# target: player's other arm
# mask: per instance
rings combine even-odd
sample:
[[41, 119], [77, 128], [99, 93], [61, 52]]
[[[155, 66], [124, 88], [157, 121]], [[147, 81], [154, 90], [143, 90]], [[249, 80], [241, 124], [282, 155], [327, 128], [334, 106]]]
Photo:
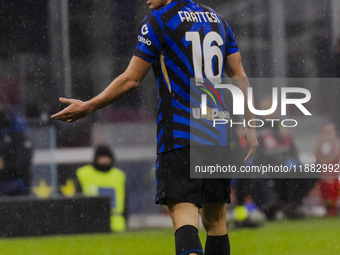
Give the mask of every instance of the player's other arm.
[[[250, 87], [249, 82], [244, 70], [241, 59], [241, 56], [239, 52], [237, 52], [227, 56], [227, 63], [226, 72], [228, 76], [232, 79], [233, 83], [241, 89], [243, 93], [246, 99], [248, 95], [248, 88]], [[245, 100], [245, 113], [244, 117], [246, 121], [246, 127], [244, 133], [245, 137], [247, 140], [250, 147], [250, 150], [244, 161], [248, 161], [254, 154], [259, 144], [257, 138], [255, 128], [248, 126], [248, 121], [255, 118], [254, 114], [250, 112], [248, 107], [247, 100]]]
[[152, 64], [138, 57], [133, 56], [128, 67], [127, 67], [126, 71], [115, 79], [107, 86], [105, 90], [95, 97], [88, 101], [84, 102], [79, 100], [62, 98], [58, 99], [63, 103], [70, 105], [58, 113], [51, 116], [52, 119], [68, 122], [72, 122], [84, 117], [90, 113], [109, 105], [117, 101], [122, 98], [128, 94], [138, 86], [148, 72], [152, 65]]

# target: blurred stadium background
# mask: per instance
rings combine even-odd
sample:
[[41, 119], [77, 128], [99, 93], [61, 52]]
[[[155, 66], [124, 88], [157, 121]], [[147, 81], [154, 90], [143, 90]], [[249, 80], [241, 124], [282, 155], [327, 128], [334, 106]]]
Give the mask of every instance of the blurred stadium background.
[[[63, 254], [98, 254], [93, 251], [103, 251], [99, 254], [145, 254], [143, 252], [121, 250], [123, 246], [141, 247], [146, 244], [138, 238], [145, 233], [160, 241], [171, 235], [171, 230], [144, 230], [151, 227], [170, 227], [172, 222], [162, 209], [154, 204], [154, 177], [156, 126], [157, 88], [151, 71], [139, 88], [123, 100], [71, 125], [50, 120], [49, 116], [63, 107], [58, 101], [59, 96], [70, 97], [86, 100], [103, 90], [111, 80], [125, 70], [137, 41], [138, 26], [149, 10], [143, 0], [82, 0], [36, 0], [20, 1], [0, 0], [0, 104], [10, 107], [27, 122], [27, 134], [33, 142], [35, 148], [32, 173], [32, 196], [43, 197], [72, 196], [73, 190], [66, 180], [73, 177], [75, 169], [92, 160], [94, 147], [102, 143], [109, 144], [115, 151], [118, 167], [126, 171], [129, 201], [130, 229], [144, 228], [141, 232], [85, 237], [93, 241], [103, 238], [117, 241], [98, 241], [101, 245], [92, 245], [93, 252], [84, 251], [85, 244], [79, 245], [77, 239], [59, 242], [62, 238], [48, 239], [0, 240], [0, 254], [19, 254], [19, 246], [24, 247], [20, 254], [59, 254], [42, 247], [42, 252], [28, 253], [29, 249], [38, 250], [43, 246], [62, 247], [64, 242], [68, 242], [67, 247], [79, 246], [80, 252], [65, 250]], [[335, 78], [337, 70], [332, 58], [336, 55], [337, 41], [340, 36], [340, 0], [311, 0], [307, 1], [285, 0], [242, 0], [198, 1], [215, 9], [227, 19], [237, 37], [247, 75], [253, 78]], [[267, 253], [286, 254], [336, 254], [340, 251], [339, 219], [331, 220], [323, 219], [314, 221], [271, 223], [259, 232], [236, 231], [232, 241], [245, 249], [235, 248], [235, 254], [258, 254], [263, 241], [254, 242], [252, 234], [272, 237]], [[339, 124], [339, 83], [328, 86], [309, 85], [308, 89], [317, 96], [308, 104], [313, 113], [313, 119], [305, 119], [294, 111], [291, 115], [300, 118], [299, 126], [291, 131], [297, 145], [302, 163], [315, 163], [313, 151], [318, 133], [325, 122], [332, 120]], [[315, 189], [304, 202], [306, 215], [322, 217], [324, 213], [319, 190]], [[267, 92], [268, 86], [257, 86], [256, 97]], [[301, 234], [295, 236], [300, 243], [293, 240], [293, 232], [301, 229]], [[163, 246], [171, 246], [172, 242], [170, 237]], [[32, 244], [33, 240], [39, 240], [39, 244]], [[275, 252], [269, 251], [282, 246]], [[277, 230], [279, 236], [273, 238]], [[289, 245], [293, 250], [286, 249]]]

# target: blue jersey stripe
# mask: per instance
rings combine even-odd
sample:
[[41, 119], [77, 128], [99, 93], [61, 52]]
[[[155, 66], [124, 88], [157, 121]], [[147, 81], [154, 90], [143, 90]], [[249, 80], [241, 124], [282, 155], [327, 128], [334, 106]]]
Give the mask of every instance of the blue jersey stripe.
[[192, 76], [194, 76], [194, 69], [190, 64], [190, 63], [185, 55], [174, 41], [169, 37], [167, 37], [167, 40], [171, 46], [172, 49], [188, 68]]
[[177, 101], [173, 99], [172, 98], [172, 103], [174, 107], [178, 108], [185, 111], [189, 113], [191, 112], [191, 109], [181, 104]]
[[205, 139], [198, 136], [194, 134], [190, 134], [189, 132], [180, 131], [178, 130], [174, 130], [174, 137], [176, 138], [180, 138], [189, 139], [196, 142], [206, 145], [214, 145], [213, 143], [206, 140]]
[[163, 135], [163, 129], [162, 127], [157, 137], [157, 143], [158, 143]]
[[170, 68], [174, 73], [176, 73], [177, 76], [181, 78], [182, 81], [186, 84], [190, 84], [190, 78], [185, 75], [182, 70], [178, 68], [176, 64], [170, 59], [169, 58], [165, 58], [166, 61], [165, 62], [166, 66]]
[[193, 120], [187, 119], [187, 118], [176, 115], [174, 115], [174, 121], [182, 124], [192, 126], [190, 127], [195, 128], [202, 131], [212, 137], [213, 139], [218, 140], [220, 139], [219, 135], [218, 135], [212, 131], [200, 124]]
[[165, 24], [173, 31], [176, 30], [177, 27], [182, 24], [181, 20], [179, 16], [180, 15], [175, 15], [170, 21]]
[[176, 149], [182, 148], [188, 146], [186, 145], [179, 145], [175, 144], [174, 147]]
[[190, 133], [188, 132], [178, 130], [174, 130], [173, 133], [173, 134], [175, 138], [179, 138], [190, 139]]
[[[149, 59], [154, 59], [152, 60], [156, 59], [156, 57], [154, 53], [152, 52], [151, 51], [148, 47], [143, 47], [143, 45], [139, 48], [142, 48], [143, 53], [144, 53], [149, 55]], [[142, 41], [141, 44], [143, 44]]]
[[159, 125], [160, 120], [161, 122], [162, 117], [162, 113], [161, 111], [157, 118], [157, 125]]
[[190, 119], [180, 116], [176, 115], [174, 115], [173, 118], [174, 122], [180, 123], [186, 125], [190, 126]]
[[164, 143], [163, 143], [158, 151], [158, 153], [163, 153], [164, 151]]
[[183, 90], [175, 81], [171, 80], [170, 81], [172, 87], [172, 91], [176, 92], [179, 95], [188, 102], [190, 102], [190, 95]]

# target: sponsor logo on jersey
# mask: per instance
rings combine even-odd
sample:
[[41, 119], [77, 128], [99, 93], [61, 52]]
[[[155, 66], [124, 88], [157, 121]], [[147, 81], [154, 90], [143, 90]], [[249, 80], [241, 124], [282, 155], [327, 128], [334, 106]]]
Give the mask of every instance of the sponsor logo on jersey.
[[138, 41], [143, 43], [149, 46], [152, 44], [152, 41], [149, 39], [143, 37], [139, 35], [138, 37]]
[[[221, 111], [217, 108], [211, 108], [207, 106], [206, 107], [206, 113], [204, 116], [202, 113], [202, 109], [198, 108], [193, 108], [192, 114], [195, 120], [196, 119], [200, 119], [204, 118], [208, 120], [221, 119], [226, 119], [230, 120], [230, 113], [227, 111]], [[222, 101], [219, 95], [215, 89], [211, 86], [209, 84], [205, 83], [198, 82], [199, 86], [198, 88], [203, 92], [204, 92], [209, 95], [209, 96], [217, 107], [219, 102], [220, 107], [223, 107]], [[205, 101], [206, 103], [206, 98]]]
[[145, 24], [144, 26], [143, 24], [141, 31], [142, 35], [147, 35], [149, 32], [147, 24]]
[[209, 12], [195, 12], [179, 11], [178, 14], [181, 20], [181, 22], [203, 22], [218, 23], [222, 23], [216, 14], [217, 13]]

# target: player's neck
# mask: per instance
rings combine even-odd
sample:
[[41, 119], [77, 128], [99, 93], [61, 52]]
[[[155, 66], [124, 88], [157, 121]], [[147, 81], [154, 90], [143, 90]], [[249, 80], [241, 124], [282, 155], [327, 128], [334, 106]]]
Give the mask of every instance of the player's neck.
[[171, 3], [173, 1], [171, 0], [167, 0], [162, 7], [164, 7]]

